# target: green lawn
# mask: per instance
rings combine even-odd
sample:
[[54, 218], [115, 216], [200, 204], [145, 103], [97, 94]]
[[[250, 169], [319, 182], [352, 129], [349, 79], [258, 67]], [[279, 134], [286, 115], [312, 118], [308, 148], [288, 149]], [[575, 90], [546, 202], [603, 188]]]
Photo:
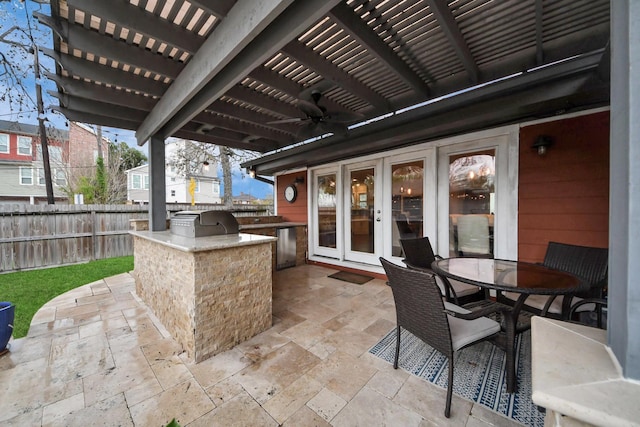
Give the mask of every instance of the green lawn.
[[127, 256], [93, 261], [83, 264], [36, 270], [9, 273], [0, 275], [0, 301], [10, 301], [16, 306], [13, 336], [19, 338], [26, 336], [33, 316], [44, 304], [58, 295], [75, 288], [104, 278], [133, 270], [133, 256]]

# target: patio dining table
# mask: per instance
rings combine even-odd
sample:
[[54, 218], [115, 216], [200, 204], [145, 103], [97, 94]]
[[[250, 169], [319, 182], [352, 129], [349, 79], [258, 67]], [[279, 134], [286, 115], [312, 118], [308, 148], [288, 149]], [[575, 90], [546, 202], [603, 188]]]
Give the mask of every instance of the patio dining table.
[[515, 337], [518, 332], [522, 332], [524, 328], [519, 326], [518, 321], [525, 301], [528, 296], [533, 294], [544, 295], [564, 295], [571, 294], [581, 291], [586, 285], [574, 275], [537, 264], [506, 260], [468, 257], [470, 258], [451, 258], [437, 260], [432, 263], [432, 269], [439, 275], [498, 292], [509, 292], [518, 293], [519, 297], [513, 305], [505, 304], [497, 301], [490, 301], [502, 315], [502, 332], [493, 340], [497, 345], [505, 350], [507, 358], [506, 374], [507, 378], [507, 392], [516, 392], [515, 351]]

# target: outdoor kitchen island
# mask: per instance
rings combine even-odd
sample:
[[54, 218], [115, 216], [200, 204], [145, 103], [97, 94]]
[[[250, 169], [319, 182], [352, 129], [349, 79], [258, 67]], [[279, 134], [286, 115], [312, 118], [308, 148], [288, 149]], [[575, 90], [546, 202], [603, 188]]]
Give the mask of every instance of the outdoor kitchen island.
[[272, 318], [272, 244], [277, 238], [266, 236], [239, 233], [198, 237], [184, 237], [170, 232], [130, 231], [134, 239], [134, 273], [137, 294], [148, 306], [176, 341], [180, 343], [191, 361], [200, 362], [216, 354], [229, 349], [271, 327]]

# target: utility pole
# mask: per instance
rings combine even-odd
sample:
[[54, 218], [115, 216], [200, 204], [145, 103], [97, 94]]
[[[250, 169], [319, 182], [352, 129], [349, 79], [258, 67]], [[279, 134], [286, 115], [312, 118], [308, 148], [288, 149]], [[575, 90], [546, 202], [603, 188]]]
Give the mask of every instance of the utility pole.
[[96, 129], [97, 143], [98, 157], [102, 158], [103, 157], [102, 148], [102, 126], [97, 124]]
[[45, 119], [42, 95], [42, 90], [40, 82], [41, 78], [39, 62], [39, 57], [37, 47], [32, 37], [29, 36], [30, 41], [30, 45], [25, 44], [10, 40], [6, 37], [15, 30], [26, 32], [17, 26], [14, 26], [4, 33], [0, 35], [0, 41], [20, 48], [34, 56], [34, 68], [36, 92], [36, 102], [37, 106], [39, 134], [42, 154], [43, 166], [45, 174], [45, 184], [48, 204], [55, 204], [52, 182], [48, 148], [48, 142], [44, 123]]
[[49, 155], [48, 148], [48, 143], [44, 121], [45, 121], [44, 110], [42, 96], [42, 91], [40, 83], [40, 71], [37, 48], [35, 45], [31, 49], [34, 56], [34, 61], [36, 89], [36, 97], [38, 116], [38, 120], [41, 148], [44, 172], [45, 174], [45, 184], [48, 204], [52, 205], [55, 204], [53, 189]]

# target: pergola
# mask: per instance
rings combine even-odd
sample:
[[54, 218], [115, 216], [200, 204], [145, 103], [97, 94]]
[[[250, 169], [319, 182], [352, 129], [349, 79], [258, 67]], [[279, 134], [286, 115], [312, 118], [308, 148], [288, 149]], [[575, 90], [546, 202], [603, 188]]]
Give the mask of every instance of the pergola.
[[[621, 117], [612, 101], [612, 130], [622, 116], [622, 127], [612, 131], [613, 162], [634, 159], [630, 138], [638, 133], [629, 117], [640, 110], [629, 83], [629, 63], [639, 60], [631, 23], [640, 6], [633, 2], [600, 0], [449, 0], [266, 0], [262, 1], [206, 0], [51, 0], [51, 16], [38, 15], [39, 20], [53, 29], [54, 50], [42, 50], [56, 61], [56, 74], [46, 76], [57, 83], [58, 110], [71, 120], [133, 130], [140, 146], [150, 141], [151, 230], [164, 230], [164, 139], [171, 136], [260, 152], [267, 154], [243, 165], [258, 174], [269, 174], [290, 168], [309, 166], [528, 119], [609, 104], [610, 93], [621, 96]], [[611, 218], [621, 211], [626, 220], [611, 226], [611, 260], [612, 273], [625, 284], [624, 295], [611, 293], [612, 301], [621, 307], [611, 320], [625, 327], [611, 335], [622, 363], [634, 378], [640, 378], [640, 341], [626, 333], [640, 318], [629, 314], [629, 304], [640, 302], [640, 290], [627, 284], [640, 268], [628, 262], [640, 249], [628, 236], [640, 228], [632, 220], [635, 207], [631, 182], [640, 181], [632, 166], [625, 162], [626, 176], [612, 176]], [[610, 67], [618, 79], [619, 89], [610, 88]], [[617, 22], [618, 38], [610, 37], [610, 22]], [[617, 131], [625, 141], [618, 146], [614, 138]], [[623, 239], [621, 249], [614, 248], [613, 239]], [[623, 58], [616, 64], [616, 45]]]
[[[442, 124], [442, 115], [452, 111], [451, 125], [432, 128], [427, 137], [460, 131], [460, 109], [471, 105], [494, 113], [463, 125], [470, 128], [532, 116], [536, 117], [608, 102], [609, 5], [607, 0], [500, 2], [471, 0], [448, 2], [442, 0], [272, 1], [136, 1], [64, 0], [52, 2], [52, 17], [37, 16], [54, 31], [54, 51], [44, 51], [56, 61], [57, 73], [47, 76], [58, 84], [59, 110], [69, 119], [136, 131], [137, 142], [142, 145], [153, 136], [184, 138], [265, 153], [281, 149], [308, 137], [334, 132], [333, 143], [371, 133], [370, 127], [344, 133], [346, 126], [500, 79], [506, 80], [419, 111]], [[316, 105], [311, 96], [314, 90], [321, 96]], [[325, 116], [316, 106], [326, 108]], [[273, 167], [260, 172], [272, 173]]]

